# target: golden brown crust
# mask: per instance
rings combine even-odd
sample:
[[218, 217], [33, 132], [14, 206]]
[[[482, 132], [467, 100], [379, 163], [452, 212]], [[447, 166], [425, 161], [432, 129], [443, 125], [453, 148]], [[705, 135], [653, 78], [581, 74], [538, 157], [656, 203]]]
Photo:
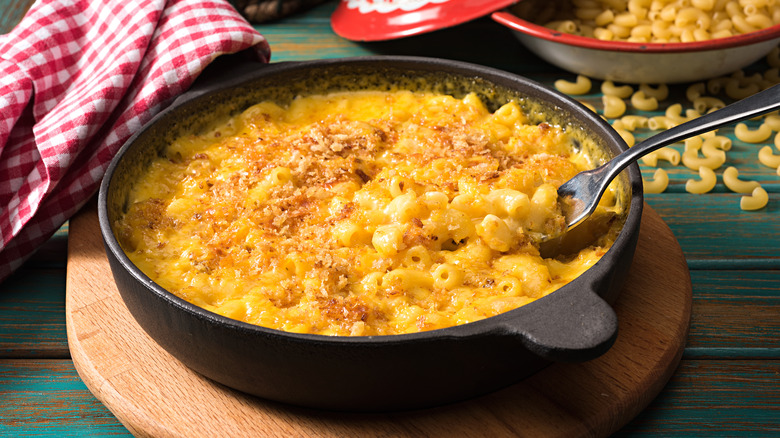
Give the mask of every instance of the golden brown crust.
[[[170, 146], [167, 156], [174, 157], [154, 164], [146, 180], [135, 190], [136, 201], [119, 224], [122, 244], [131, 257], [157, 281], [192, 302], [230, 317], [286, 330], [343, 335], [389, 334], [432, 329], [483, 318], [553, 290], [561, 276], [548, 272], [529, 233], [560, 228], [563, 219], [553, 199], [548, 199], [550, 189], [579, 171], [570, 159], [571, 147], [561, 129], [547, 124], [527, 125], [521, 117], [500, 121], [479, 107], [460, 100], [429, 95], [357, 94], [301, 100], [288, 110], [262, 103], [208, 135], [184, 138]], [[362, 109], [318, 118], [320, 108], [342, 98]], [[509, 262], [508, 256], [535, 257], [530, 271]], [[518, 211], [507, 212], [510, 197], [521, 203]], [[150, 243], [163, 235], [164, 249]], [[521, 290], [547, 283], [547, 290]], [[387, 105], [359, 105], [379, 99]]]

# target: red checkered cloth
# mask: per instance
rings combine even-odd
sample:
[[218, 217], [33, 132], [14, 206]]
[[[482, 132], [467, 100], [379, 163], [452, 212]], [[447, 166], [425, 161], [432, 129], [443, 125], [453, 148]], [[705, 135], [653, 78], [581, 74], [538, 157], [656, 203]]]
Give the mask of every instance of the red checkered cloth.
[[95, 193], [110, 160], [129, 137], [191, 84], [201, 71], [217, 56], [246, 50], [254, 58], [267, 63], [271, 54], [268, 43], [224, 0], [39, 0], [11, 33], [0, 36], [0, 282], [17, 268]]

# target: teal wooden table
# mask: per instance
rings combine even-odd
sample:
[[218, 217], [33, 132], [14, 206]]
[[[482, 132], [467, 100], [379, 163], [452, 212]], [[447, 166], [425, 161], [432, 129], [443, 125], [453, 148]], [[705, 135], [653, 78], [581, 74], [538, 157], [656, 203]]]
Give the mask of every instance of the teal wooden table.
[[[771, 197], [766, 209], [747, 213], [739, 209], [739, 195], [727, 191], [720, 182], [709, 195], [686, 194], [683, 183], [694, 174], [681, 167], [669, 168], [671, 184], [665, 193], [646, 196], [647, 203], [659, 213], [677, 237], [690, 268], [693, 286], [693, 312], [690, 332], [682, 361], [663, 391], [643, 412], [615, 435], [620, 437], [681, 436], [780, 436], [780, 203], [780, 179], [773, 170], [759, 165], [755, 157], [759, 146], [735, 142], [728, 161], [740, 169], [740, 176], [761, 181]], [[77, 374], [70, 359], [65, 330], [65, 289], [68, 228], [65, 224], [43, 248], [12, 277], [0, 284], [0, 436], [129, 436], [128, 430], [90, 393]], [[273, 61], [296, 60], [382, 54], [430, 56], [461, 60], [500, 68], [527, 76], [552, 87], [554, 79], [574, 77], [541, 61], [516, 42], [507, 30], [485, 18], [453, 28], [397, 41], [361, 44], [344, 40], [330, 31], [329, 16], [335, 4], [330, 2], [280, 21], [255, 26], [271, 42]], [[7, 32], [21, 18], [29, 0], [0, 0], [0, 32]], [[668, 103], [684, 100], [684, 86], [675, 86]], [[589, 94], [583, 99], [598, 105], [601, 95]], [[766, 68], [762, 61], [747, 69], [760, 71]], [[652, 169], [643, 166], [643, 175], [652, 175]]]

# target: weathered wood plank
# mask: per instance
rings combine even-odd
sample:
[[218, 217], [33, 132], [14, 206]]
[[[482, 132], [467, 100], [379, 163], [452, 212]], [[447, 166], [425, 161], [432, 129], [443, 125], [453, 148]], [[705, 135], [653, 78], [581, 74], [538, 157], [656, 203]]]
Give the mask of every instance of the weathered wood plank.
[[7, 358], [23, 357], [28, 358], [69, 358], [65, 326], [65, 269], [37, 269], [24, 267], [0, 284], [0, 357]]
[[364, 42], [349, 41], [336, 35], [331, 29], [329, 16], [337, 3], [329, 2], [314, 8], [312, 12], [301, 16], [297, 15], [272, 23], [254, 25], [256, 29], [268, 39], [272, 49], [272, 61], [286, 61], [359, 56], [384, 55], [435, 57], [475, 63], [527, 75], [542, 75], [551, 68], [522, 46], [508, 29], [496, 23], [487, 17], [433, 32], [390, 41]]
[[690, 331], [684, 357], [735, 358], [780, 358], [780, 271], [695, 271], [691, 272], [693, 288], [693, 307]]
[[0, 360], [0, 421], [0, 436], [15, 437], [30, 436], [53, 437], [114, 436], [130, 437], [129, 433], [116, 419], [107, 408], [93, 396], [79, 378], [70, 360]]
[[[641, 414], [618, 433], [615, 437], [628, 437], [775, 436], [780, 435], [780, 388], [776, 383], [780, 368], [780, 361], [762, 361], [684, 360], [660, 396]], [[0, 436], [130, 436], [126, 430], [101, 403], [94, 398], [81, 381], [69, 361], [52, 360], [44, 361], [0, 360], [0, 385], [4, 407], [0, 413]]]
[[22, 18], [26, 12], [33, 3], [33, 0], [4, 0], [2, 3], [2, 7], [0, 10], [0, 34], [8, 33]]
[[[780, 280], [780, 271], [724, 270], [692, 270], [694, 308], [685, 357], [780, 358]], [[0, 357], [68, 357], [64, 315], [64, 270], [38, 270], [25, 268], [0, 285]]]
[[777, 250], [780, 245], [780, 237], [777, 220], [780, 209], [780, 198], [775, 194], [765, 209], [754, 211], [741, 211], [739, 205], [739, 195], [732, 193], [712, 193], [704, 195], [694, 195], [686, 193], [665, 193], [657, 195], [648, 195], [645, 200], [660, 214], [676, 236], [682, 248], [690, 267], [696, 269], [716, 268], [721, 269], [780, 269], [780, 254]]
[[780, 436], [780, 387], [777, 383], [780, 372], [780, 361], [683, 360], [664, 390], [637, 418], [622, 429], [615, 437], [678, 437], [687, 436], [698, 437], [727, 436], [731, 437]]

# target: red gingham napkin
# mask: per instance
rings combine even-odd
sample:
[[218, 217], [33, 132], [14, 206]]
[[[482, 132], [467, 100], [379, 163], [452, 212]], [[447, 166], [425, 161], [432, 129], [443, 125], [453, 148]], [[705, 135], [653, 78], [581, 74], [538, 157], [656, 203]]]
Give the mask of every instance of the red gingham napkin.
[[95, 193], [109, 161], [129, 137], [181, 92], [187, 89], [202, 70], [218, 55], [247, 50], [256, 59], [267, 62], [270, 56], [269, 44], [224, 0], [38, 0], [12, 33], [0, 36], [0, 281], [7, 277]]

